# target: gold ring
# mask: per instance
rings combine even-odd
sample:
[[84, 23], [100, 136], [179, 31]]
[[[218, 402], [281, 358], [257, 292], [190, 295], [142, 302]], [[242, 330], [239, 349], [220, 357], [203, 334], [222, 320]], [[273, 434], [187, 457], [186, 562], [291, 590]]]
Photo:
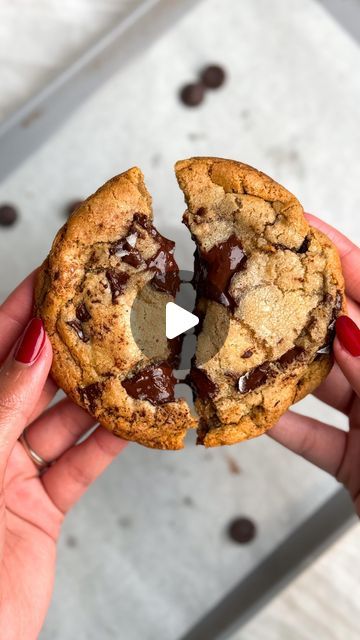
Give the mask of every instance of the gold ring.
[[52, 463], [45, 460], [37, 453], [31, 448], [27, 440], [26, 435], [26, 428], [21, 435], [19, 439], [28, 455], [37, 468], [41, 471], [50, 466]]

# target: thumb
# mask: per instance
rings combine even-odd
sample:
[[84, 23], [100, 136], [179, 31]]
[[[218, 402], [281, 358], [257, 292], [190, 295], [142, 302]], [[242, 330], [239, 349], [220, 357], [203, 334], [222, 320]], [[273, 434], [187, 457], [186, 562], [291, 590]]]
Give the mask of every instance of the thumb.
[[28, 423], [31, 415], [38, 401], [50, 369], [52, 357], [51, 344], [45, 332], [42, 320], [34, 317], [29, 323], [15, 348], [11, 352], [0, 371], [0, 478], [4, 475], [8, 458], [17, 440]]

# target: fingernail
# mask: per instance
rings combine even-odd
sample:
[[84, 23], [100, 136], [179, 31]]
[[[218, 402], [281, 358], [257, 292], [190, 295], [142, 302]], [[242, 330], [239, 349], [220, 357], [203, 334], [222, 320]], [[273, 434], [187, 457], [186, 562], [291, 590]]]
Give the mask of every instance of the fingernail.
[[38, 318], [33, 318], [29, 323], [26, 328], [21, 339], [14, 356], [15, 360], [24, 364], [33, 364], [39, 355], [44, 345], [45, 339], [45, 332], [42, 320]]
[[344, 315], [339, 317], [336, 322], [336, 333], [342, 347], [346, 349], [352, 356], [359, 357], [360, 355], [360, 330], [355, 323], [349, 317]]

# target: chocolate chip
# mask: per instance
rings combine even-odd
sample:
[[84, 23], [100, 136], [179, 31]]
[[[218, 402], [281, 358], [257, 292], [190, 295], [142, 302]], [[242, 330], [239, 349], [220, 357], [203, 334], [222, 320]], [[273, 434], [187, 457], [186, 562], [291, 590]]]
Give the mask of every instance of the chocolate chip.
[[138, 268], [143, 262], [141, 255], [136, 249], [134, 249], [127, 255], [126, 255], [122, 258], [123, 262], [124, 262], [135, 268]]
[[249, 358], [253, 355], [253, 351], [250, 349], [247, 350], [243, 353], [241, 357], [245, 359]]
[[235, 542], [240, 544], [244, 544], [248, 543], [253, 540], [256, 534], [256, 527], [253, 521], [248, 518], [244, 517], [238, 517], [231, 522], [228, 527], [228, 534], [231, 539]]
[[168, 361], [173, 368], [178, 368], [180, 363], [181, 357], [181, 351], [183, 340], [184, 335], [180, 335], [172, 339], [168, 339], [167, 341], [170, 353]]
[[290, 364], [295, 360], [299, 360], [304, 353], [304, 349], [300, 346], [296, 346], [289, 350], [280, 357], [279, 358], [277, 362], [283, 367]]
[[203, 370], [196, 367], [197, 366], [192, 366], [189, 374], [186, 379], [186, 380], [198, 398], [202, 400], [213, 397], [216, 394], [217, 388], [216, 384], [211, 380]]
[[297, 253], [301, 254], [306, 253], [309, 247], [310, 243], [310, 239], [307, 235], [300, 247], [297, 251]]
[[137, 235], [139, 235], [135, 232], [131, 232], [127, 237], [112, 243], [109, 250], [110, 255], [114, 255], [121, 259], [124, 262], [136, 268], [140, 266], [143, 262], [142, 258], [140, 253], [136, 247]]
[[201, 217], [205, 215], [206, 215], [206, 209], [205, 207], [201, 207], [198, 209], [197, 210], [195, 215]]
[[116, 304], [119, 296], [123, 293], [127, 282], [130, 276], [127, 273], [115, 270], [116, 269], [108, 269], [106, 272], [106, 276], [109, 282], [112, 295], [112, 300], [113, 304]]
[[265, 362], [249, 371], [239, 378], [238, 383], [238, 390], [242, 393], [246, 393], [254, 390], [266, 383], [267, 379], [274, 377], [278, 371], [285, 368], [290, 365], [293, 361], [301, 359], [305, 352], [303, 348], [299, 346], [295, 346], [283, 354], [278, 360], [271, 362]]
[[310, 245], [310, 241], [311, 241], [310, 237], [306, 236], [301, 245], [298, 249], [291, 247], [289, 247], [281, 243], [276, 243], [273, 245], [275, 249], [291, 251], [298, 254], [302, 254], [306, 253]]
[[5, 227], [12, 226], [16, 222], [18, 217], [18, 213], [16, 209], [13, 205], [8, 204], [0, 205], [0, 225]]
[[174, 389], [176, 381], [172, 373], [171, 366], [165, 362], [158, 364], [153, 364], [141, 370], [133, 376], [122, 381], [122, 385], [130, 396], [136, 399], [148, 401], [154, 405], [158, 405], [170, 402], [174, 402], [175, 398], [174, 393]]
[[205, 92], [203, 84], [199, 83], [193, 83], [185, 85], [181, 90], [180, 93], [180, 98], [183, 104], [189, 107], [194, 107], [199, 105], [202, 103], [204, 96], [204, 92]]
[[270, 370], [270, 363], [264, 363], [246, 373], [239, 378], [238, 383], [238, 388], [241, 393], [246, 393], [252, 391], [261, 386], [266, 382], [269, 376]]
[[226, 77], [225, 70], [221, 67], [217, 65], [209, 65], [202, 70], [201, 76], [201, 80], [204, 85], [208, 88], [212, 89], [216, 89], [223, 85], [225, 81]]
[[80, 303], [76, 309], [76, 315], [77, 319], [81, 322], [85, 322], [91, 319], [91, 315], [86, 307], [85, 303]]
[[155, 274], [151, 282], [152, 286], [161, 291], [169, 294], [175, 297], [176, 294], [179, 289], [180, 281], [178, 273], [178, 266], [172, 254], [172, 248], [170, 251], [163, 245], [162, 247], [154, 257], [148, 261], [148, 268], [154, 270]]
[[95, 412], [97, 401], [101, 395], [102, 391], [102, 383], [96, 382], [88, 385], [84, 387], [78, 387], [78, 391], [82, 401], [90, 410], [93, 414]]
[[146, 229], [151, 222], [145, 214], [138, 212], [134, 214], [133, 219], [133, 223], [137, 224], [145, 229]]
[[83, 204], [83, 200], [72, 200], [67, 204], [65, 212], [66, 216], [68, 217], [77, 209]]
[[234, 234], [225, 241], [216, 245], [206, 252], [201, 251], [197, 248], [195, 252], [194, 279], [193, 283], [197, 290], [198, 296], [202, 296], [220, 303], [233, 310], [235, 306], [234, 302], [228, 291], [232, 277], [235, 273], [245, 269], [247, 259], [243, 250], [239, 239]]
[[78, 319], [73, 319], [75, 320], [69, 321], [68, 320], [67, 324], [74, 329], [78, 336], [84, 343], [88, 342], [90, 338], [84, 332], [81, 323]]
[[147, 260], [147, 264], [148, 268], [154, 271], [154, 276], [151, 282], [152, 286], [157, 289], [170, 295], [175, 296], [180, 287], [179, 270], [173, 254], [175, 243], [161, 235], [152, 224], [151, 220], [146, 215], [139, 213], [134, 213], [133, 222], [128, 233], [136, 233], [136, 224], [143, 229], [158, 243], [159, 247], [158, 251], [154, 256]]

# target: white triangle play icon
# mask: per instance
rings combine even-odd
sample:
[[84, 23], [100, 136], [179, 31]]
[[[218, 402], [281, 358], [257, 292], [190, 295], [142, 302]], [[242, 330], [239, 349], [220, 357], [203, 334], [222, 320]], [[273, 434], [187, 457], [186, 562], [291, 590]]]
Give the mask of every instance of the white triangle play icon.
[[199, 323], [199, 318], [173, 302], [166, 303], [166, 336], [168, 339], [172, 339], [185, 332]]

